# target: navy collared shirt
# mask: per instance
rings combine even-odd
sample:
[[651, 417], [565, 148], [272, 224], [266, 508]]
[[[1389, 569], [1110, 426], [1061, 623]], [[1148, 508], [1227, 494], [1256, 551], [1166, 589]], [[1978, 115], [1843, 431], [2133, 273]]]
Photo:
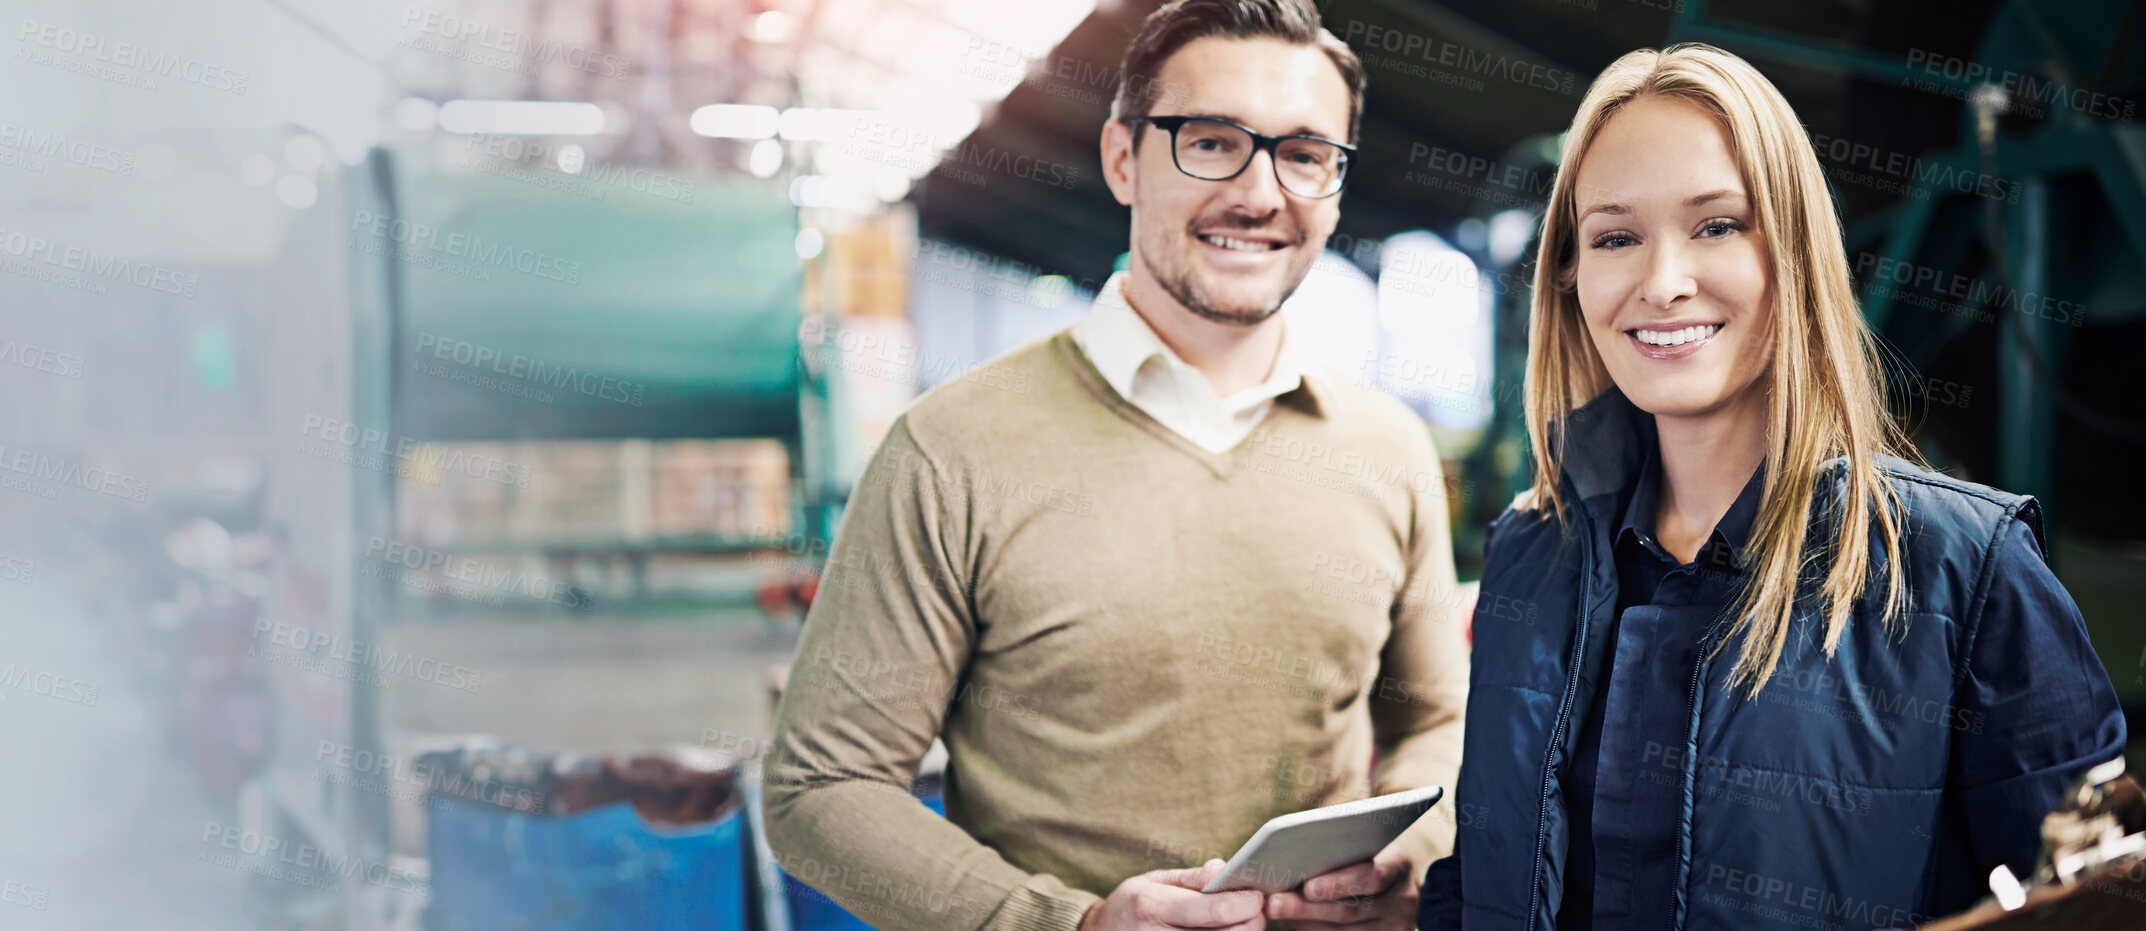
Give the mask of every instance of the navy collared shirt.
[[[1620, 690], [1618, 695], [1649, 695], [1614, 708], [1608, 683], [1618, 667], [1631, 667], [1630, 675], [1692, 668], [1706, 630], [1737, 593], [1745, 575], [1739, 565], [1759, 503], [1765, 469], [1758, 467], [1690, 563], [1680, 563], [1655, 537], [1661, 475], [1657, 439], [1649, 417], [1639, 421], [1645, 460], [1632, 486], [1623, 492], [1627, 503], [1613, 542], [1619, 584], [1611, 643], [1564, 783], [1570, 830], [1564, 892], [1557, 916], [1558, 931], [1591, 931], [1598, 923], [1606, 929], [1638, 925], [1646, 916], [1634, 912], [1634, 890], [1662, 881], [1656, 871], [1675, 862], [1681, 800], [1667, 748], [1684, 746], [1684, 694], [1657, 689]], [[1604, 757], [1640, 761], [1646, 779], [1598, 781], [1598, 766]], [[1605, 735], [1609, 720], [1618, 724]]]

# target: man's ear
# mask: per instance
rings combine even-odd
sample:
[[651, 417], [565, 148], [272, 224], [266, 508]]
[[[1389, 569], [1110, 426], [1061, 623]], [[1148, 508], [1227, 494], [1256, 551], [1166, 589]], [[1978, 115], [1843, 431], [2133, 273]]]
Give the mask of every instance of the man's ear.
[[1137, 175], [1137, 155], [1132, 148], [1133, 128], [1115, 119], [1106, 121], [1100, 137], [1100, 152], [1104, 178], [1118, 203], [1124, 206], [1132, 207]]

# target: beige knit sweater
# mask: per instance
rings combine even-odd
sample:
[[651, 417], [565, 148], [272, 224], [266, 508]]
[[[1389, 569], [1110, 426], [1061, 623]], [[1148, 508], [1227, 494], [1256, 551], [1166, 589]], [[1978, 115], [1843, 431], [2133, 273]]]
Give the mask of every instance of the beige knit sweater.
[[[1458, 769], [1468, 665], [1447, 529], [1446, 487], [1423, 422], [1395, 400], [1349, 381], [1312, 379], [1280, 399], [1258, 431], [1228, 454], [1209, 454], [1116, 395], [1064, 331], [1010, 352], [925, 395], [892, 426], [850, 501], [792, 669], [765, 769], [769, 841], [788, 870], [878, 928], [899, 931], [1074, 928], [1088, 906], [1136, 873], [1227, 857], [1269, 817], [1426, 784], [1452, 786]], [[906, 792], [935, 736], [948, 746], [945, 819]], [[1450, 849], [1454, 820], [1445, 801], [1406, 835], [1420, 872]]]

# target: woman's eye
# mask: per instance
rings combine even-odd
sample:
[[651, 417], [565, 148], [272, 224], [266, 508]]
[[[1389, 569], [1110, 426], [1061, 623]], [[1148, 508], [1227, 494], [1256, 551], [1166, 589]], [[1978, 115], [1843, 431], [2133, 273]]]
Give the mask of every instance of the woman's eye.
[[1619, 232], [1613, 232], [1598, 237], [1592, 243], [1592, 248], [1599, 249], [1614, 249], [1629, 245], [1635, 241], [1629, 235]]
[[1709, 221], [1700, 228], [1701, 238], [1718, 238], [1732, 232], [1744, 229], [1744, 224], [1739, 221], [1728, 219], [1719, 219]]

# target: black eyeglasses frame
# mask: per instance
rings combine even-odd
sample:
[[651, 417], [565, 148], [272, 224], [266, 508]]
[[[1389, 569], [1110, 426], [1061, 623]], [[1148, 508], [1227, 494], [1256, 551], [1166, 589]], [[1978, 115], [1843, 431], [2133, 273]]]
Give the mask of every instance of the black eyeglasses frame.
[[[1210, 116], [1177, 115], [1124, 117], [1121, 121], [1135, 128], [1143, 122], [1170, 133], [1173, 165], [1184, 175], [1200, 180], [1229, 181], [1242, 174], [1260, 151], [1267, 151], [1278, 185], [1293, 196], [1314, 200], [1323, 199], [1337, 195], [1347, 186], [1349, 164], [1357, 154], [1357, 146], [1310, 134], [1295, 134], [1283, 136], [1268, 136], [1232, 120]], [[1242, 165], [1229, 175], [1219, 178], [1208, 178], [1188, 172], [1177, 160], [1176, 134], [1179, 128], [1191, 121], [1205, 121], [1229, 126], [1245, 133], [1253, 139], [1253, 146]], [[1344, 152], [1339, 182], [1330, 193], [1319, 195], [1305, 195], [1292, 189], [1279, 173], [1278, 144], [1291, 139], [1305, 139], [1333, 145]]]

